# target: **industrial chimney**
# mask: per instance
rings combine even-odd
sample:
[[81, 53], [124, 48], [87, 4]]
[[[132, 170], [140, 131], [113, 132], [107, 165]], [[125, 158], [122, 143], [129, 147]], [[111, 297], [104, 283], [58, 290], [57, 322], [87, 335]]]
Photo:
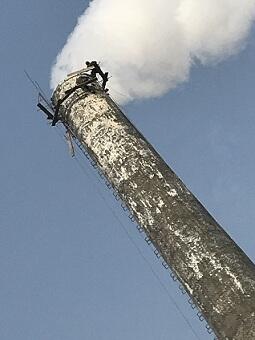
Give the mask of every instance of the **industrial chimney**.
[[255, 339], [255, 266], [246, 255], [220, 226], [169, 167], [150, 144], [128, 119], [96, 80], [88, 81], [89, 77], [82, 71], [71, 75], [58, 86], [53, 95], [53, 102], [58, 119], [70, 130], [73, 135], [87, 150], [100, 169], [132, 213], [137, 222], [143, 229], [163, 258], [181, 282], [214, 331], [218, 339], [249, 340]]

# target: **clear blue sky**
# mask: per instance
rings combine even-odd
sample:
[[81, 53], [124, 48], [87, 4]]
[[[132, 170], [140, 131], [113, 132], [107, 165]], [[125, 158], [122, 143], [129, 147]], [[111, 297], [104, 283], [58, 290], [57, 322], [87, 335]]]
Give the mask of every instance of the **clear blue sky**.
[[[23, 69], [27, 69], [49, 94], [48, 85], [51, 64], [86, 6], [88, 1], [47, 0], [41, 1], [30, 0], [18, 1], [2, 0], [0, 15], [1, 109], [0, 142], [1, 162], [0, 173], [1, 185], [0, 208], [0, 340], [7, 340], [106, 340], [189, 340], [197, 339], [178, 309], [183, 313], [201, 339], [210, 339], [178, 288], [178, 284], [173, 283], [128, 219], [103, 186], [98, 184], [88, 163], [84, 160], [85, 174], [69, 156], [65, 145], [54, 130], [47, 125], [41, 113], [36, 111], [36, 94], [24, 76]], [[255, 170], [254, 150], [255, 142], [254, 90], [255, 86], [254, 60], [255, 52], [254, 31], [244, 52], [221, 64], [210, 68], [194, 67], [190, 81], [162, 98], [133, 103], [124, 108], [127, 114], [193, 192], [250, 257], [255, 260], [254, 242], [255, 198], [254, 176]], [[125, 235], [124, 226], [128, 231], [133, 242]]]

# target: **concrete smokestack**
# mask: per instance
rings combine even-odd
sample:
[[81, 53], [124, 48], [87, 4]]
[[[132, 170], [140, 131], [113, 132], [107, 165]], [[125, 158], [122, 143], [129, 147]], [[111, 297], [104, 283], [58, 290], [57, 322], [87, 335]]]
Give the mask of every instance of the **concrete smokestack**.
[[[165, 261], [169, 265], [203, 314], [219, 339], [251, 340], [255, 338], [255, 266], [246, 255], [235, 243], [199, 202], [153, 148], [132, 124], [100, 86], [96, 83], [92, 92], [87, 86], [74, 88], [80, 80], [79, 75], [68, 78], [58, 86], [53, 95], [53, 104], [59, 108], [59, 117], [71, 129], [75, 136], [87, 149], [100, 168], [133, 214], [137, 222], [142, 226]], [[66, 97], [66, 90], [75, 89], [69, 93]]]

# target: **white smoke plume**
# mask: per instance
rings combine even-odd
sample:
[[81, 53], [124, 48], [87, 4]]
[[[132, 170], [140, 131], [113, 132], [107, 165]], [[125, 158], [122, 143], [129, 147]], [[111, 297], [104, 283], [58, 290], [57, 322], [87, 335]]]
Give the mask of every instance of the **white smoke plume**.
[[135, 99], [161, 96], [182, 82], [188, 79], [191, 66], [196, 62], [204, 64], [216, 63], [238, 52], [244, 47], [255, 17], [255, 0], [113, 0], [93, 0], [80, 18], [74, 30], [70, 35], [63, 49], [57, 57], [56, 62], [52, 69], [51, 80], [51, 87], [54, 88], [69, 73], [85, 67], [85, 60], [96, 60], [101, 62], [102, 69], [109, 72], [112, 77], [108, 86], [114, 98], [122, 103]]

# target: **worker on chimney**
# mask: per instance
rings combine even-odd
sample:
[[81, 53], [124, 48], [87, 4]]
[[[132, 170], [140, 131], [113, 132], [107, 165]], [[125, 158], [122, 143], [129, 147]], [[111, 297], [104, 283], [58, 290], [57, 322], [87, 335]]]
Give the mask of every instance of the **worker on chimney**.
[[91, 75], [94, 79], [98, 73], [100, 75], [103, 81], [102, 84], [103, 89], [105, 89], [106, 84], [108, 80], [108, 72], [104, 73], [97, 62], [95, 61], [90, 61], [92, 62], [86, 61], [87, 68], [88, 67], [93, 67], [92, 72], [91, 70]]

